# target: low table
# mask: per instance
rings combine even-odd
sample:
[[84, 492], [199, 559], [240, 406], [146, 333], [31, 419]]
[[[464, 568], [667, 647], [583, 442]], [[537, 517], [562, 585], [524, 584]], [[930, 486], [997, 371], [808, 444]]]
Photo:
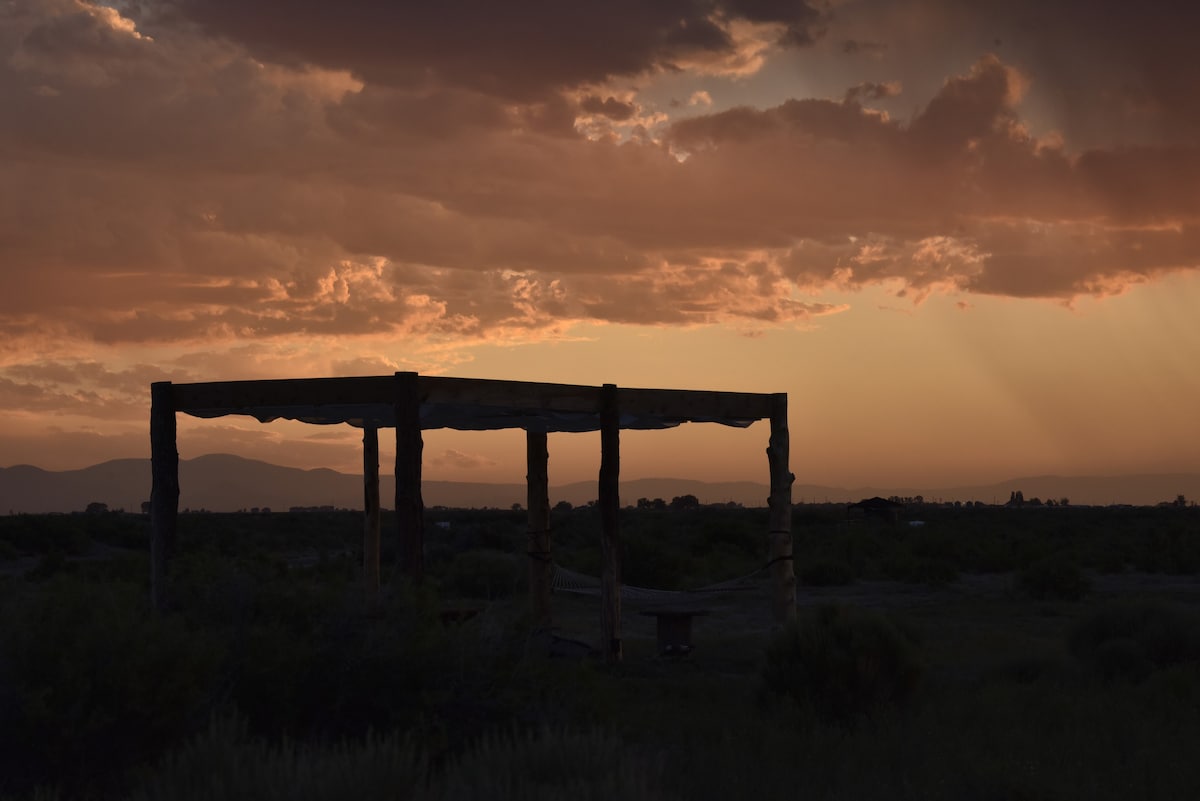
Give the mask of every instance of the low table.
[[658, 608], [642, 610], [639, 614], [656, 617], [657, 626], [657, 637], [659, 654], [667, 656], [685, 656], [693, 650], [691, 634], [693, 617], [709, 615], [711, 610], [703, 609]]

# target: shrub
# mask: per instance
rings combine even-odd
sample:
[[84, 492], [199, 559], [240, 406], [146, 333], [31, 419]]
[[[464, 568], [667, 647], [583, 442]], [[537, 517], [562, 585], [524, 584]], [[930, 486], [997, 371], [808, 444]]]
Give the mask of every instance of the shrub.
[[[275, 598], [259, 598], [254, 605], [262, 611], [230, 631], [229, 698], [246, 717], [252, 731], [275, 736], [282, 732], [304, 737], [362, 736], [370, 729], [413, 728], [421, 718], [438, 718], [437, 704], [463, 679], [456, 673], [453, 634], [439, 623], [433, 595], [402, 584], [386, 597], [380, 617], [362, 615], [356, 598], [349, 596], [305, 613], [299, 598], [283, 593], [283, 588], [265, 587]], [[280, 607], [290, 601], [297, 606], [295, 614], [282, 615]], [[461, 638], [468, 641], [473, 631], [464, 631]], [[475, 671], [474, 660], [465, 669]]]
[[736, 549], [746, 555], [756, 558], [760, 557], [763, 544], [763, 532], [767, 527], [762, 521], [744, 514], [732, 515], [709, 509], [702, 520], [698, 533], [698, 543], [707, 549], [715, 549], [721, 546], [727, 546]]
[[958, 571], [954, 564], [946, 559], [937, 557], [930, 557], [926, 558], [917, 558], [912, 561], [907, 579], [909, 582], [925, 584], [931, 587], [941, 587], [955, 582], [958, 578]]
[[764, 683], [769, 690], [790, 698], [803, 710], [810, 710], [826, 721], [848, 723], [910, 698], [917, 685], [921, 670], [914, 639], [882, 615], [851, 607], [823, 606], [811, 615], [781, 630], [768, 645], [763, 673]]
[[521, 564], [513, 554], [488, 549], [463, 552], [454, 557], [447, 569], [444, 578], [444, 587], [467, 598], [490, 599], [511, 596], [516, 590], [522, 578]]
[[650, 530], [639, 531], [635, 529], [622, 533], [622, 581], [628, 585], [659, 589], [682, 589], [691, 558], [688, 542], [673, 542], [660, 531]]
[[1019, 655], [1000, 659], [983, 670], [980, 677], [984, 683], [996, 681], [1024, 685], [1032, 684], [1045, 680], [1062, 681], [1070, 675], [1067, 662], [1064, 658], [1041, 655]]
[[595, 728], [583, 731], [550, 729], [486, 736], [430, 785], [429, 799], [454, 799], [464, 801], [483, 801], [573, 799], [580, 801], [663, 799], [664, 795], [661, 766], [655, 760], [627, 745], [617, 736]]
[[221, 655], [220, 643], [186, 626], [179, 617], [151, 615], [141, 585], [92, 585], [57, 576], [39, 587], [37, 592], [4, 610], [0, 639], [0, 685], [7, 688], [0, 734], [0, 791], [21, 789], [53, 780], [63, 782], [64, 789], [80, 795], [112, 784], [129, 765], [157, 753], [164, 745], [189, 733], [198, 714], [205, 714], [214, 689]]
[[492, 735], [482, 738], [457, 759], [440, 762], [414, 743], [412, 736], [369, 736], [363, 741], [343, 741], [333, 744], [270, 743], [250, 736], [244, 723], [232, 718], [215, 720], [209, 730], [147, 772], [132, 801], [216, 801], [229, 798], [284, 799], [291, 801], [331, 801], [350, 798], [368, 801], [410, 797], [416, 801], [483, 801], [573, 799], [580, 801], [619, 798], [628, 801], [664, 798], [660, 767], [652, 760], [635, 753], [617, 737], [598, 730], [556, 730]]
[[66, 556], [61, 550], [52, 549], [40, 557], [36, 565], [25, 572], [25, 578], [30, 581], [41, 581], [49, 579], [60, 573], [69, 572], [75, 568], [74, 563], [68, 562]]
[[1073, 601], [1082, 599], [1091, 589], [1090, 580], [1075, 563], [1062, 556], [1050, 556], [1035, 561], [1020, 573], [1019, 582], [1022, 589], [1032, 597], [1039, 600], [1062, 600]]
[[364, 742], [343, 742], [324, 746], [301, 745], [285, 740], [276, 746], [249, 736], [245, 722], [234, 718], [215, 719], [207, 731], [162, 761], [142, 778], [141, 785], [132, 796], [133, 801], [215, 801], [233, 798], [299, 801], [351, 798], [362, 800], [396, 798], [398, 792], [419, 787], [426, 768], [425, 758], [408, 738], [368, 736]]
[[1106, 604], [1080, 620], [1068, 634], [1068, 645], [1073, 655], [1104, 678], [1140, 681], [1155, 671], [1186, 664], [1200, 664], [1200, 615], [1184, 607], [1157, 601], [1124, 601]]
[[14, 560], [20, 557], [21, 551], [15, 546], [8, 541], [0, 539], [0, 561], [9, 561]]
[[854, 579], [853, 571], [849, 564], [836, 559], [818, 558], [800, 565], [799, 576], [801, 582], [805, 585], [813, 587], [842, 586], [852, 583]]

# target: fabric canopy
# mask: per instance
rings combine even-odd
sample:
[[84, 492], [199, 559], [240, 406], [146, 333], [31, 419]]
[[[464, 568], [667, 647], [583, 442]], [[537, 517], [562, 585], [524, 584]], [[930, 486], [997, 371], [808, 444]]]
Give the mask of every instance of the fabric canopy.
[[[449, 404], [427, 403], [420, 406], [421, 429], [490, 430], [516, 428], [547, 433], [597, 431], [601, 428], [599, 415], [594, 413], [538, 409], [526, 409], [457, 403]], [[282, 419], [315, 424], [349, 424], [356, 427], [390, 428], [395, 426], [394, 407], [389, 404], [343, 404], [339, 405], [303, 405], [185, 410], [190, 415], [202, 418], [215, 418], [231, 414], [248, 415], [264, 423]], [[621, 429], [655, 430], [672, 428], [686, 422], [707, 422], [742, 428], [750, 426], [756, 419], [697, 416], [684, 417], [655, 415], [620, 414]]]

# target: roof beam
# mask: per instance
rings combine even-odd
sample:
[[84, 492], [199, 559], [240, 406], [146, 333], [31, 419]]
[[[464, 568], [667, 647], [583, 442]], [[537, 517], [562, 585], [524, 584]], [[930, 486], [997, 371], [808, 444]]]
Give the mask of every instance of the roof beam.
[[[170, 385], [175, 411], [211, 416], [227, 413], [248, 413], [255, 409], [275, 409], [286, 407], [393, 405], [397, 396], [396, 376], [282, 379], [176, 384]], [[466, 416], [472, 406], [519, 411], [601, 414], [601, 387], [592, 386], [500, 380], [418, 376], [419, 402], [452, 408], [461, 404]], [[618, 404], [623, 413], [678, 421], [723, 419], [756, 420], [771, 417], [772, 394], [692, 390], [618, 388]]]

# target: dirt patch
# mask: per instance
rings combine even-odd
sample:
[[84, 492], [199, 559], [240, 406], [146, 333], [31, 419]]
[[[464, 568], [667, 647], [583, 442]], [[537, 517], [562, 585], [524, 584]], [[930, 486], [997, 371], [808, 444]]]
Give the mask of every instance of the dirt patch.
[[[935, 612], [937, 608], [988, 605], [1029, 600], [1019, 591], [1016, 573], [962, 575], [952, 583], [937, 587], [893, 581], [858, 581], [842, 587], [797, 587], [797, 604], [801, 609], [826, 604], [847, 604], [890, 611]], [[770, 632], [776, 625], [771, 613], [769, 586], [765, 581], [747, 591], [712, 594], [690, 594], [661, 602], [671, 605], [709, 610], [709, 614], [695, 619], [695, 636], [698, 645], [714, 637], [754, 636]], [[1115, 574], [1091, 574], [1092, 600], [1123, 597], [1162, 597], [1184, 603], [1200, 605], [1200, 577], [1134, 573]], [[599, 623], [599, 597], [557, 592], [553, 602], [556, 633], [587, 642], [594, 642]], [[655, 604], [622, 602], [622, 637], [627, 641], [652, 643], [656, 636], [654, 620], [639, 613]]]

